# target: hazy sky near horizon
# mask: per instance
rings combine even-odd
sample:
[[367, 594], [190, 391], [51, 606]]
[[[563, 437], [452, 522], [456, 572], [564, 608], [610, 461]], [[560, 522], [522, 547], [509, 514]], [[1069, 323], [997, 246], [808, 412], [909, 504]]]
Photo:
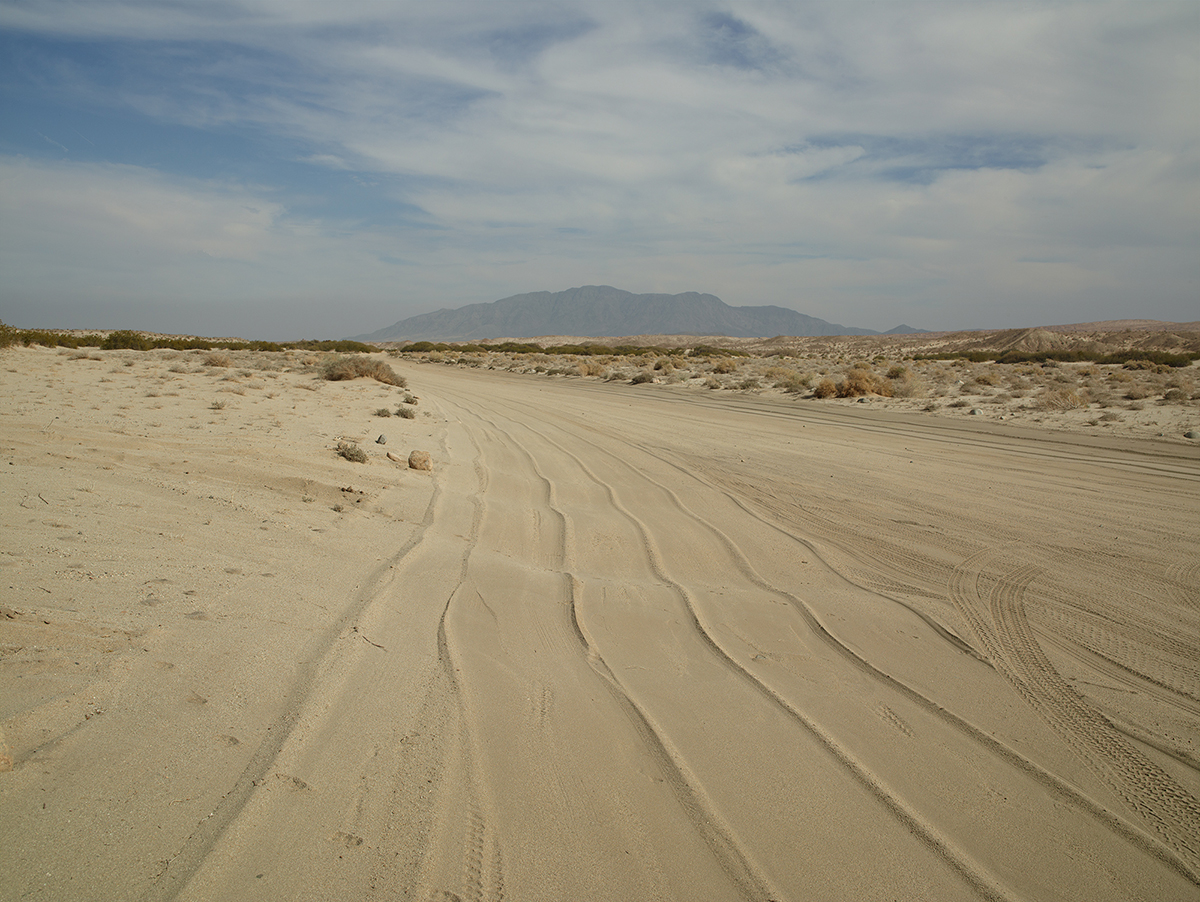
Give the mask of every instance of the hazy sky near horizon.
[[465, 2], [0, 0], [0, 319], [21, 327], [131, 328], [254, 338], [338, 337], [372, 331], [411, 315], [533, 291], [605, 283], [636, 292], [710, 291], [733, 305], [775, 304], [846, 325], [885, 330], [902, 322], [929, 329], [1012, 327], [1122, 318], [1200, 320], [1200, 3], [635, 2]]

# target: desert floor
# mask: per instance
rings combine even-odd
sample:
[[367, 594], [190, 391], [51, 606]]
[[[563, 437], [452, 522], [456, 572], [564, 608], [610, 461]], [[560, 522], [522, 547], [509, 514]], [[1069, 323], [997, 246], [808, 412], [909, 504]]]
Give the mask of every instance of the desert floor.
[[[632, 385], [389, 360], [415, 394], [373, 381], [322, 382], [309, 355], [238, 353], [214, 366], [199, 352], [71, 351], [14, 347], [0, 353], [0, 898], [50, 900], [915, 900], [1200, 899], [1200, 454], [1196, 442], [898, 410], [874, 403], [824, 404], [667, 385]], [[432, 452], [432, 473], [407, 468], [410, 449]], [[336, 455], [340, 440], [360, 443], [366, 465]], [[403, 406], [416, 418], [377, 415]]]

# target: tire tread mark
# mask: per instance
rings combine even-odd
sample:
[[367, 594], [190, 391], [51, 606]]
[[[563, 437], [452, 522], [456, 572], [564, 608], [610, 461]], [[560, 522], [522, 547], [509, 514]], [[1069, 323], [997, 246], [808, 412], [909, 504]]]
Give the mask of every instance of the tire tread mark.
[[[533, 455], [510, 434], [478, 409], [475, 414], [524, 453], [532, 469], [546, 487], [547, 504], [560, 520], [563, 527], [561, 569], [568, 582], [570, 627], [588, 665], [596, 673], [621, 709], [664, 776], [683, 809], [723, 869], [747, 900], [768, 900], [782, 898], [782, 894], [771, 886], [729, 827], [712, 807], [704, 803], [697, 780], [682, 763], [682, 758], [670, 745], [644, 709], [635, 700], [613, 672], [585, 631], [579, 619], [579, 597], [583, 584], [573, 570], [574, 523], [559, 506], [553, 481], [545, 476]], [[610, 487], [595, 479], [615, 505], [616, 501]], [[570, 455], [594, 479], [583, 463]]]
[[[831, 736], [776, 692], [757, 678], [721, 646], [701, 620], [693, 596], [684, 586], [670, 577], [646, 525], [620, 502], [609, 484], [600, 479], [580, 458], [557, 442], [543, 435], [543, 439], [573, 459], [585, 474], [608, 493], [613, 507], [629, 520], [639, 532], [651, 566], [657, 576], [674, 591], [679, 598], [693, 628], [703, 643], [724, 666], [796, 722], [811, 736], [878, 801], [884, 805], [917, 839], [951, 867], [980, 897], [997, 902], [1010, 898], [996, 879], [971, 862], [970, 857], [937, 832], [935, 828], [888, 790], [870, 771]], [[603, 454], [615, 460], [639, 477], [657, 486], [679, 501], [674, 494], [603, 448], [592, 446]]]
[[1200, 886], [1200, 803], [1161, 768], [1146, 758], [1062, 679], [1037, 642], [1024, 613], [1024, 594], [1039, 572], [1035, 565], [1023, 565], [1002, 574], [983, 592], [984, 563], [998, 555], [989, 549], [970, 557], [956, 568], [951, 584], [952, 597], [971, 624], [999, 672], [1070, 747], [1126, 804], [1170, 851], [1177, 869]]
[[[862, 671], [891, 687], [1037, 781], [1057, 797], [1085, 811], [1132, 845], [1157, 859], [1194, 883], [1200, 884], [1200, 879], [1171, 846], [1080, 792], [1065, 780], [1048, 771], [961, 717], [946, 709], [896, 678], [880, 670], [836, 637], [811, 608], [798, 597], [779, 589], [772, 590], [788, 598], [815, 634]], [[826, 560], [814, 544], [760, 514], [741, 499], [704, 478], [644, 447], [638, 446], [647, 455], [690, 476], [702, 484], [722, 494], [747, 514], [800, 545], [823, 562], [830, 571], [848, 584], [866, 592], [872, 591], [849, 579]], [[982, 654], [955, 637], [955, 646], [966, 649], [971, 655], [994, 667], [984, 637], [978, 639], [985, 646]], [[951, 596], [956, 582], [967, 578], [957, 568], [952, 573]], [[965, 619], [971, 624], [971, 612], [962, 612]], [[720, 535], [720, 530], [710, 524], [710, 529]], [[985, 550], [972, 557], [985, 554]]]
[[395, 568], [418, 547], [434, 520], [434, 512], [441, 495], [441, 484], [435, 481], [434, 488], [419, 526], [399, 550], [375, 569], [355, 599], [325, 631], [306, 661], [300, 662], [285, 699], [282, 711], [268, 727], [258, 747], [237, 779], [210, 814], [200, 822], [176, 853], [168, 859], [141, 898], [143, 902], [168, 902], [175, 900], [199, 869], [205, 858], [249, 801], [255, 789], [261, 784], [299, 720], [301, 710], [314, 689], [314, 682], [322, 664], [331, 654], [339, 637], [362, 615], [396, 577]]

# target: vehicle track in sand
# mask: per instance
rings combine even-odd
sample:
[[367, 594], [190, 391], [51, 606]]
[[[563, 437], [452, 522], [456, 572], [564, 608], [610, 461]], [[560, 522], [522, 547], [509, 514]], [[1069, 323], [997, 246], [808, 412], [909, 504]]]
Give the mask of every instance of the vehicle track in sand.
[[[486, 412], [489, 422], [498, 429], [504, 420], [503, 430], [511, 434], [515, 422], [534, 435], [529, 441], [536, 441], [538, 436], [557, 447], [557, 453], [571, 453], [579, 470], [588, 470], [596, 465], [595, 451], [601, 450], [609, 461], [618, 461], [625, 465], [626, 473], [612, 478], [602, 476], [593, 469], [588, 477], [614, 494], [616, 485], [627, 485], [645, 477], [644, 465], [632, 463], [638, 453], [644, 453], [672, 466], [691, 480], [701, 481], [694, 470], [686, 469], [669, 459], [673, 456], [638, 441], [630, 441], [618, 431], [606, 427], [591, 416], [586, 423], [572, 422], [569, 416], [553, 409], [542, 411], [535, 417], [531, 411], [501, 405], [491, 398], [485, 410], [476, 403], [475, 412], [482, 415]], [[1016, 751], [1011, 744], [1000, 742], [990, 733], [944, 707], [939, 700], [930, 698], [879, 669], [874, 664], [860, 657], [856, 666], [865, 672], [873, 672], [873, 679], [897, 691], [961, 733], [1046, 787], [1054, 794], [1074, 805], [1125, 841], [1168, 863], [1178, 871], [1180, 867], [1179, 857], [1158, 839], [1154, 839], [1120, 815], [1115, 815], [1105, 803], [1098, 803], [1058, 776]], [[702, 619], [705, 615], [701, 609], [707, 602], [697, 605], [686, 580], [671, 579], [665, 570], [656, 574], [662, 581], [675, 584], [680, 603], [691, 608], [695, 632], [708, 635], [708, 642], [717, 642], [709, 654], [731, 658], [731, 652], [722, 646], [724, 640], [714, 639], [725, 628], [719, 620], [707, 625]], [[657, 541], [664, 533], [659, 525], [652, 526], [642, 519], [643, 544], [649, 547], [651, 561], [657, 560], [660, 569], [678, 555], [673, 551], [664, 551]], [[713, 536], [722, 533], [708, 519], [696, 516], [671, 488], [658, 480], [657, 488], [669, 494], [666, 502], [657, 504], [656, 511], [673, 505], [682, 515], [690, 517]], [[856, 658], [856, 653], [832, 635], [838, 629], [835, 623], [825, 624], [814, 618], [818, 630], [830, 636], [829, 640], [841, 648], [840, 655]], [[817, 546], [793, 533], [789, 537], [803, 548], [806, 557], [819, 557]], [[896, 721], [907, 724], [910, 718], [896, 713], [895, 706], [881, 704], [878, 709], [890, 711], [893, 717], [879, 716], [895, 728]], [[756, 584], [758, 588], [785, 596], [792, 593], [781, 592], [776, 584], [760, 578]], [[731, 495], [729, 499], [745, 513], [760, 518], [746, 502]], [[942, 636], [958, 651], [962, 651], [962, 641], [943, 631]], [[540, 465], [553, 450], [529, 452]], [[635, 494], [639, 507], [646, 507], [650, 490]], [[738, 550], [738, 543], [727, 534], [723, 537], [731, 553]], [[746, 567], [735, 562], [731, 565], [755, 584]], [[565, 446], [579, 441], [586, 452], [571, 452]], [[585, 622], [592, 607], [585, 603], [580, 612], [580, 622]], [[460, 395], [455, 400], [466, 405], [474, 403], [476, 399]], [[549, 439], [546, 429], [564, 431], [557, 439]], [[789, 602], [800, 609], [804, 605], [793, 594]], [[597, 441], [613, 443], [609, 449], [597, 448]], [[923, 617], [929, 628], [935, 628], [936, 622]], [[758, 681], [758, 677], [750, 672], [749, 681]], [[610, 501], [615, 505], [618, 501], [615, 493]], [[521, 443], [529, 448], [529, 442], [522, 438]], [[587, 459], [586, 465], [579, 453], [584, 453]], [[637, 691], [630, 689], [632, 696], [637, 698]], [[739, 662], [737, 668], [747, 671]], [[640, 518], [633, 514], [633, 522]]]
[[1026, 700], [1112, 788], [1165, 845], [1172, 849], [1193, 880], [1200, 882], [1200, 803], [1166, 772], [1145, 757], [1063, 680], [1042, 650], [1025, 617], [1024, 595], [1039, 573], [1038, 565], [1006, 563], [1020, 558], [1019, 549], [1009, 548], [998, 551], [983, 551], [964, 561], [955, 571], [950, 586], [951, 596], [971, 625], [990, 660]]

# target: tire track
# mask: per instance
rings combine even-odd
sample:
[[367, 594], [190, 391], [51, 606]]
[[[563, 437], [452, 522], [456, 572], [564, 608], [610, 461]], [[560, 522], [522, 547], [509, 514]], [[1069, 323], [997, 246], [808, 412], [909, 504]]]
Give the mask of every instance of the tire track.
[[[753, 572], [747, 563], [738, 565], [745, 574], [766, 590], [786, 599], [801, 615], [813, 633], [862, 671], [905, 696], [1004, 760], [1038, 781], [1055, 795], [1089, 814], [1132, 845], [1162, 861], [1195, 883], [1200, 883], [1194, 869], [1183, 861], [1171, 844], [1162, 842], [1160, 837], [1153, 838], [1081, 793], [1068, 783], [902, 682], [880, 670], [838, 639], [807, 604], [794, 595], [771, 585]], [[672, 503], [703, 524], [732, 552], [745, 561], [744, 555], [722, 531], [686, 508], [674, 492], [654, 481], [611, 452], [593, 445], [597, 449], [641, 478], [653, 483], [672, 498]], [[735, 496], [722, 492], [740, 508], [765, 524], [797, 542], [817, 558], [824, 560], [816, 546], [761, 517]], [[651, 457], [711, 487], [706, 480], [642, 446], [635, 446]], [[757, 684], [757, 679], [720, 648], [709, 636], [709, 642], [718, 653]], [[845, 577], [826, 562], [830, 570], [855, 588], [870, 591]], [[693, 611], [693, 623], [703, 632], [703, 627]], [[774, 691], [764, 686], [763, 690], [774, 697]], [[792, 710], [786, 701], [779, 699], [782, 705]], [[573, 457], [566, 449], [547, 439]], [[952, 643], [962, 648], [959, 640]]]
[[283, 704], [283, 710], [268, 727], [258, 747], [238, 778], [213, 810], [197, 827], [174, 856], [169, 859], [142, 896], [143, 902], [167, 902], [176, 898], [200, 868], [206, 857], [250, 800], [256, 788], [262, 785], [284, 745], [292, 735], [304, 708], [315, 689], [318, 675], [335, 652], [336, 644], [397, 579], [397, 569], [421, 544], [435, 520], [435, 513], [442, 499], [440, 488], [436, 483], [420, 525], [404, 545], [390, 558], [376, 567], [355, 599], [325, 631], [306, 660], [300, 662]]
[[[639, 737], [650, 759], [655, 762], [690, 821], [743, 898], [762, 902], [782, 898], [782, 893], [774, 887], [718, 811], [707, 802], [699, 781], [683, 762], [683, 758], [616, 676], [582, 625], [579, 616], [579, 599], [582, 583], [574, 571], [575, 523], [558, 502], [555, 484], [540, 467], [535, 456], [510, 433], [476, 408], [474, 414], [521, 452], [530, 468], [545, 488], [547, 506], [562, 523], [559, 568], [568, 580], [570, 630], [578, 645], [577, 652], [593, 673], [597, 675]], [[459, 402], [470, 410], [474, 405], [459, 397]], [[613, 496], [610, 488], [598, 482], [612, 500]]]
[[[942, 709], [935, 702], [897, 681], [888, 674], [881, 672], [867, 661], [860, 658], [861, 666], [911, 699], [939, 718], [960, 730], [1005, 761], [1032, 776], [1048, 788], [1054, 797], [1062, 799], [1083, 810], [1130, 844], [1152, 855], [1195, 882], [1195, 877], [1179, 865], [1178, 858], [1156, 838], [1099, 805], [1059, 778], [1048, 772], [956, 715]], [[575, 433], [580, 429], [621, 444], [623, 450], [627, 448], [650, 452], [624, 436], [595, 426], [590, 416], [587, 423], [571, 423], [565, 415], [547, 410], [540, 420], [550, 426], [553, 420], [561, 424], [553, 427], [575, 441], [585, 442], [591, 450], [600, 451], [638, 477], [645, 478], [646, 474], [636, 470], [628, 455], [616, 454]], [[742, 499], [730, 492], [706, 482], [693, 473], [662, 457], [655, 455], [659, 461], [673, 466], [707, 487], [721, 494], [740, 509], [758, 521], [806, 548], [847, 584], [869, 592], [841, 573], [821, 556], [814, 545], [758, 513]], [[676, 583], [676, 590], [683, 589], [683, 593], [678, 595], [683, 606], [692, 605], [692, 616], [688, 622], [699, 637], [704, 630], [701, 615], [695, 605], [695, 598], [687, 596], [687, 589]], [[809, 611], [815, 619], [809, 625], [819, 627], [813, 631], [825, 641], [840, 645], [841, 653], [854, 657], [854, 652], [842, 643]], [[651, 554], [656, 550], [653, 533], [645, 521], [638, 521], [643, 542]], [[564, 445], [553, 441], [544, 433], [532, 428], [532, 433], [565, 451]], [[612, 487], [597, 477], [594, 470], [588, 477], [611, 493]], [[524, 409], [514, 415], [512, 419], [520, 421], [528, 418], [528, 410]], [[696, 518], [695, 514], [679, 504], [682, 512]], [[571, 454], [578, 465], [583, 461], [578, 455]], [[712, 649], [718, 659], [721, 655], [720, 647]], [[804, 606], [800, 599], [793, 599], [793, 605]], [[656, 561], [661, 567], [663, 560], [660, 552]], [[717, 640], [710, 634], [708, 638], [715, 644]], [[925, 562], [913, 561], [918, 568]], [[656, 574], [661, 579], [664, 574], [661, 570]], [[630, 512], [627, 507], [624, 512], [627, 516]], [[886, 597], [877, 592], [871, 594]], [[578, 611], [576, 617], [582, 617]]]
[[[471, 494], [472, 516], [466, 539], [468, 548], [462, 557], [454, 588], [447, 598], [437, 624], [438, 659], [451, 688], [458, 726], [443, 773], [439, 809], [450, 822], [443, 824], [441, 837], [431, 843], [422, 866], [425, 895], [432, 902], [504, 902], [503, 858], [499, 842], [485, 820], [481, 799], [483, 795], [476, 749], [468, 719], [462, 677], [462, 661], [457, 662], [448, 635], [447, 622], [456, 600], [461, 597], [466, 584], [472, 556], [478, 546], [487, 507], [485, 499], [490, 479], [484, 456], [483, 445], [466, 431], [475, 448], [474, 462], [475, 489]], [[456, 882], [459, 892], [443, 888], [447, 882]], [[458, 811], [459, 817], [449, 816]]]
[[[926, 847], [955, 871], [981, 898], [998, 901], [1013, 898], [993, 875], [989, 874], [917, 812], [888, 790], [873, 773], [831, 735], [743, 666], [722, 646], [702, 620], [691, 592], [669, 575], [657, 545], [645, 523], [620, 502], [611, 485], [597, 475], [583, 460], [560, 444], [527, 426], [529, 430], [573, 460], [584, 474], [607, 493], [613, 507], [632, 524], [641, 536], [645, 552], [655, 575], [671, 588], [679, 600], [691, 626], [702, 642], [727, 670], [788, 716], [822, 747], [865, 789]], [[645, 475], [603, 448], [593, 446], [597, 451], [615, 460], [640, 479], [652, 483]]]
[[1166, 772], [1146, 758], [1062, 679], [1040, 647], [1024, 615], [1024, 594], [1039, 572], [1033, 564], [1002, 571], [983, 592], [984, 565], [999, 554], [988, 549], [966, 560], [956, 569], [950, 586], [953, 599], [973, 627], [994, 665], [1030, 705], [1107, 785], [1111, 788], [1172, 853], [1172, 858], [1190, 879], [1200, 886], [1200, 804]]

